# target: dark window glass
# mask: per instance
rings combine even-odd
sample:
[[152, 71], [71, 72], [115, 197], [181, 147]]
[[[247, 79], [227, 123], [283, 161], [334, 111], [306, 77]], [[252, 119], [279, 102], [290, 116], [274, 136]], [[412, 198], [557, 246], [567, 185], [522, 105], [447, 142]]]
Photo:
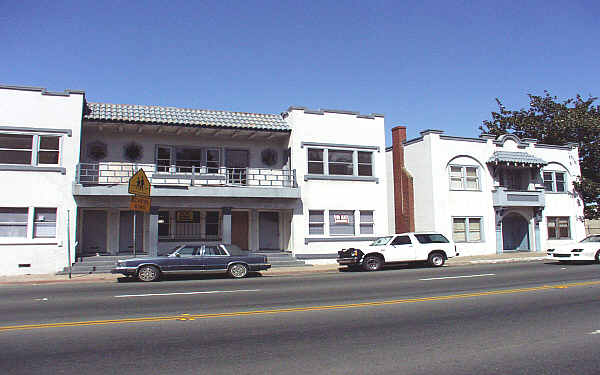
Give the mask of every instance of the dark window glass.
[[0, 164], [31, 164], [31, 159], [32, 151], [18, 151], [0, 150]]
[[353, 151], [329, 150], [328, 153], [328, 161], [329, 175], [353, 175]]
[[423, 244], [434, 243], [447, 243], [449, 242], [443, 235], [439, 234], [415, 234], [415, 236], [419, 242]]
[[358, 175], [361, 176], [372, 176], [372, 154], [373, 153], [369, 152], [358, 151]]
[[398, 236], [392, 241], [391, 245], [403, 245], [412, 244], [412, 243], [409, 236]]
[[31, 135], [9, 134], [0, 134], [0, 149], [14, 149], [31, 150], [32, 146], [33, 136]]
[[206, 213], [205, 231], [207, 239], [218, 239], [219, 217], [219, 212], [213, 211]]
[[324, 174], [323, 157], [323, 149], [312, 149], [308, 148], [308, 172], [311, 174]]
[[158, 216], [158, 235], [162, 237], [168, 237], [170, 233], [170, 223], [169, 225], [170, 220], [169, 213], [168, 211], [159, 211]]
[[38, 164], [46, 164], [59, 165], [59, 145], [60, 137], [56, 136], [40, 136], [40, 143], [38, 155]]
[[557, 172], [555, 173], [556, 181], [556, 191], [559, 192], [564, 192], [566, 191], [565, 186], [565, 174], [563, 173]]
[[219, 173], [220, 161], [220, 151], [217, 149], [210, 149], [206, 150], [206, 161], [207, 173]]
[[200, 149], [177, 149], [176, 154], [176, 158], [177, 172], [184, 173], [192, 173], [192, 167], [201, 167], [201, 154], [202, 154]]
[[158, 147], [157, 152], [157, 171], [160, 172], [169, 172], [171, 164], [171, 149], [168, 147]]

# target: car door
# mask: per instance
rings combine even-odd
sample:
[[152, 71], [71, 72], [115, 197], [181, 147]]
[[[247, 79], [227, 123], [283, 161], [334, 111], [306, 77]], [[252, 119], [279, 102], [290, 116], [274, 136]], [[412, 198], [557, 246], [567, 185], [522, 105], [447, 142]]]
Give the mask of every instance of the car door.
[[164, 271], [175, 272], [188, 272], [194, 270], [193, 263], [196, 254], [198, 250], [198, 246], [186, 246], [179, 249], [176, 256], [170, 256], [168, 260], [169, 267]]
[[222, 271], [226, 270], [230, 257], [220, 246], [214, 245], [204, 245], [202, 260], [203, 264], [203, 268], [205, 271], [212, 272]]
[[409, 235], [398, 235], [386, 246], [386, 250], [384, 256], [387, 262], [391, 262], [410, 261], [415, 260], [415, 248], [411, 239]]

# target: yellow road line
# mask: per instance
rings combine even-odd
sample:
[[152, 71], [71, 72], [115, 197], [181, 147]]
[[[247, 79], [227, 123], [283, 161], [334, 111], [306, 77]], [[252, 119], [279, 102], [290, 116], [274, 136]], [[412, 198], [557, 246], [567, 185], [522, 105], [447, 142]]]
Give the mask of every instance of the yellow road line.
[[598, 285], [600, 281], [591, 281], [565, 284], [548, 285], [533, 287], [458, 294], [441, 296], [426, 297], [379, 301], [347, 304], [301, 307], [280, 309], [264, 310], [245, 311], [226, 313], [200, 314], [183, 314], [171, 316], [157, 317], [147, 317], [103, 320], [55, 323], [46, 323], [23, 325], [8, 326], [0, 327], [0, 332], [8, 331], [68, 327], [100, 325], [148, 322], [205, 319], [212, 318], [233, 317], [255, 315], [275, 314], [293, 312], [321, 311], [330, 310], [378, 306], [411, 303], [452, 300], [484, 296], [513, 294], [555, 289], [564, 289], [572, 287]]

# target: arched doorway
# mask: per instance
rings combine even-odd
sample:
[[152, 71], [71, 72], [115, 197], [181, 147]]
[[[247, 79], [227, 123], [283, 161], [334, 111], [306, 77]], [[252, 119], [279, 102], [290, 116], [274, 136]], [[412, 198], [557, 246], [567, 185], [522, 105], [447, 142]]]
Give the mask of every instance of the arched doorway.
[[504, 251], [530, 251], [529, 230], [529, 225], [527, 220], [519, 214], [513, 213], [506, 215], [502, 220], [502, 225], [503, 247]]

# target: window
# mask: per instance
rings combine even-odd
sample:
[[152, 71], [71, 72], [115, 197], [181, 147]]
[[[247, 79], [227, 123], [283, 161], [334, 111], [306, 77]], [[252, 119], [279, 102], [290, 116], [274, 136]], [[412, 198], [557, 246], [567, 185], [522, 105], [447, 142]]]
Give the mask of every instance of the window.
[[449, 242], [443, 235], [439, 234], [415, 234], [415, 236], [419, 242], [423, 244], [436, 243], [447, 243]]
[[5, 134], [0, 134], [0, 164], [33, 165], [59, 165], [60, 136], [50, 135]]
[[372, 152], [368, 151], [345, 150], [313, 148], [308, 148], [308, 174], [339, 176], [350, 176], [373, 177], [373, 165]]
[[178, 250], [178, 252], [179, 255], [185, 257], [189, 257], [193, 256], [196, 250], [196, 247], [191, 246], [187, 246]]
[[373, 234], [374, 232], [374, 228], [373, 211], [360, 211], [360, 234]]
[[170, 234], [170, 215], [168, 211], [159, 211], [158, 214], [158, 236], [161, 237], [168, 237]]
[[27, 236], [28, 208], [0, 208], [0, 237], [26, 238]]
[[206, 256], [218, 256], [227, 255], [224, 250], [220, 248], [217, 246], [205, 246], [203, 255]]
[[543, 173], [544, 185], [545, 191], [552, 192], [566, 192], [566, 172], [550, 171], [544, 171]]
[[[193, 167], [201, 167], [201, 156], [202, 154], [200, 149], [186, 148], [178, 148], [176, 151], [176, 168], [178, 173], [192, 173]], [[199, 170], [196, 171], [199, 172]]]
[[216, 240], [218, 239], [219, 229], [219, 211], [210, 211], [206, 213], [205, 229], [206, 239]]
[[157, 172], [169, 172], [172, 163], [171, 160], [171, 147], [159, 146], [157, 148], [157, 155], [156, 159], [157, 167]]
[[409, 236], [404, 235], [402, 236], [397, 236], [391, 243], [391, 245], [408, 245], [412, 244], [412, 243]]
[[324, 211], [320, 210], [309, 210], [309, 235], [324, 235]]
[[35, 208], [34, 212], [33, 233], [33, 238], [56, 238], [56, 218], [57, 220], [56, 208]]
[[454, 242], [482, 242], [482, 237], [481, 218], [453, 218], [453, 238]]
[[547, 221], [548, 239], [570, 239], [569, 217], [547, 217]]
[[355, 235], [354, 220], [354, 212], [345, 210], [346, 211], [333, 211], [329, 211], [330, 235]]
[[219, 169], [221, 165], [220, 158], [220, 150], [218, 149], [207, 149], [206, 152], [206, 161], [207, 173], [219, 173]]
[[478, 191], [480, 190], [479, 181], [478, 171], [478, 167], [462, 166], [450, 166], [450, 190], [467, 190]]
[[323, 149], [318, 149], [308, 148], [308, 172], [312, 174], [324, 174], [323, 159]]

